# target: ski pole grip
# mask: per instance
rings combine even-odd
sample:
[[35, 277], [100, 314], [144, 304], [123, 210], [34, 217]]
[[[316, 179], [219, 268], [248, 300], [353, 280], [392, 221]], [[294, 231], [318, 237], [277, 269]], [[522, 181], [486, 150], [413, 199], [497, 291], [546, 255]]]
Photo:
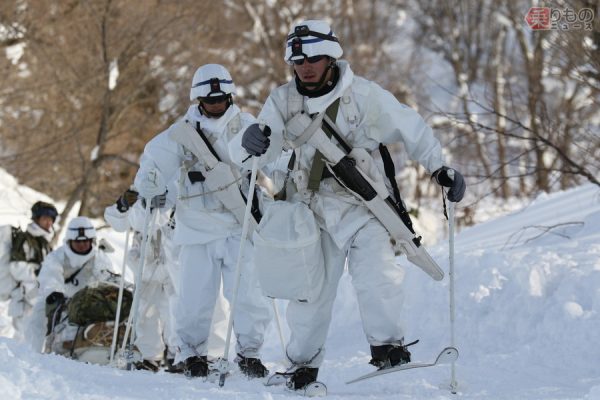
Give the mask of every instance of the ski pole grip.
[[265, 137], [269, 137], [271, 135], [271, 131], [270, 127], [263, 122], [261, 122], [260, 124], [259, 122], [259, 127], [261, 131], [262, 131], [265, 136]]
[[456, 172], [452, 169], [448, 169], [447, 171], [447, 175], [450, 180], [454, 181], [455, 173]]

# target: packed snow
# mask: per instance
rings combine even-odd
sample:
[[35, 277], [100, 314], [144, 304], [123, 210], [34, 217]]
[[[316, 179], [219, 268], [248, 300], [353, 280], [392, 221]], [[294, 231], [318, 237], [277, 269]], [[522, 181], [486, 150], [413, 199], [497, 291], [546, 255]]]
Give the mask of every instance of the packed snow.
[[[572, 190], [540, 196], [521, 209], [463, 230], [457, 234], [455, 245], [456, 313], [456, 346], [461, 353], [456, 363], [458, 395], [449, 392], [450, 369], [447, 365], [388, 374], [348, 386], [346, 381], [371, 371], [369, 349], [363, 334], [351, 279], [346, 275], [341, 279], [328, 341], [326, 359], [318, 378], [328, 386], [328, 398], [335, 399], [567, 399], [600, 400], [600, 348], [597, 344], [600, 325], [600, 189], [593, 185], [584, 185]], [[89, 365], [54, 355], [45, 355], [11, 338], [4, 304], [0, 303], [0, 329], [6, 336], [0, 338], [0, 400], [35, 399], [179, 399], [280, 399], [298, 397], [282, 387], [265, 387], [260, 380], [248, 380], [235, 369], [222, 389], [215, 383], [162, 372], [126, 371], [107, 366]], [[405, 306], [397, 316], [405, 321], [407, 341], [421, 340], [411, 348], [414, 361], [432, 362], [440, 351], [450, 343], [449, 301], [448, 278], [436, 283], [418, 269], [399, 259], [406, 267]], [[4, 171], [0, 171], [0, 224], [26, 224], [28, 209], [35, 200], [48, 198], [20, 185]], [[263, 360], [272, 371], [284, 369], [281, 345], [274, 322], [268, 333], [263, 351]], [[115, 246], [114, 261], [120, 264], [125, 236], [104, 229], [99, 232]], [[448, 244], [444, 242], [430, 248], [431, 255], [448, 271]], [[278, 302], [286, 337], [284, 302]]]

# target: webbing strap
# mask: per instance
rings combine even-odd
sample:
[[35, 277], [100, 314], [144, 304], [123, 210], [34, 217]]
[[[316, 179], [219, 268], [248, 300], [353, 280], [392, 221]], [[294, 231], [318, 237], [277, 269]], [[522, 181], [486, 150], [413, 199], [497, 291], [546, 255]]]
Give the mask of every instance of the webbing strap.
[[388, 179], [392, 188], [393, 194], [393, 198], [388, 198], [391, 202], [399, 216], [407, 227], [413, 234], [415, 233], [410, 216], [403, 203], [397, 183], [395, 179], [395, 167], [389, 151], [386, 146], [380, 143], [379, 148], [383, 163], [386, 176]]
[[[322, 177], [325, 166], [325, 160], [322, 154], [319, 150], [316, 150], [311, 168], [309, 175], [308, 182], [308, 189], [312, 191], [318, 191]], [[326, 109], [326, 114], [332, 121], [336, 120], [339, 107], [340, 98], [338, 98]], [[331, 137], [333, 133], [326, 124], [323, 125], [323, 129], [329, 139]]]
[[219, 157], [214, 148], [202, 130], [199, 121], [197, 121], [196, 124], [196, 130], [201, 138], [204, 142], [209, 150], [217, 160], [217, 161], [221, 161], [220, 157]]

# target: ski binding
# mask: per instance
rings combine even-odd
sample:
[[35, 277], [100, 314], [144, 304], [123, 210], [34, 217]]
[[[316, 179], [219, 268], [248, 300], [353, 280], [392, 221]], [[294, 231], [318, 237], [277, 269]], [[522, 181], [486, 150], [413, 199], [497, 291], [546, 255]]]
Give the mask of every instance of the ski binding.
[[433, 363], [411, 363], [403, 364], [393, 367], [378, 370], [361, 376], [346, 382], [346, 385], [377, 376], [394, 372], [412, 369], [431, 367], [441, 364], [447, 364], [455, 362], [459, 354], [457, 349], [453, 347], [447, 347], [442, 350]]
[[[303, 389], [296, 390], [290, 389], [289, 390], [295, 393], [301, 394], [306, 397], [324, 397], [327, 393], [327, 388], [325, 384], [319, 381], [315, 381], [306, 385]], [[288, 374], [282, 373], [274, 373], [266, 380], [265, 386], [271, 386], [287, 384]]]

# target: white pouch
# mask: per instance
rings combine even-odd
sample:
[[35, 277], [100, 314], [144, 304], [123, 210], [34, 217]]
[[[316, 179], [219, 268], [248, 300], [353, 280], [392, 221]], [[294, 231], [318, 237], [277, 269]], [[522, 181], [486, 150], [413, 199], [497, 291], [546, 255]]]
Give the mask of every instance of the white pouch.
[[312, 211], [302, 202], [275, 201], [269, 205], [253, 235], [255, 269], [264, 295], [269, 297], [307, 302], [314, 302], [319, 295], [323, 286], [325, 277], [325, 268], [319, 229]]

